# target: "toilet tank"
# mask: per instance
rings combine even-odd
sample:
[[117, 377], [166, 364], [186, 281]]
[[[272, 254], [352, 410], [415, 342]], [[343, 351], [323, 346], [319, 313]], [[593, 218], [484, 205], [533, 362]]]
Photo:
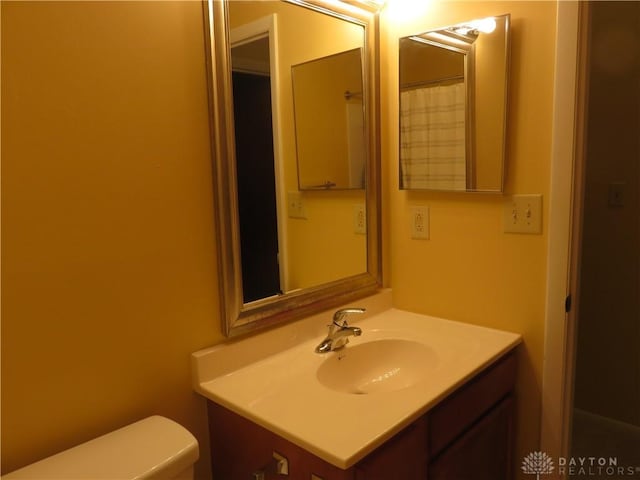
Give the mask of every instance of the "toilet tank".
[[160, 480], [176, 479], [187, 480], [193, 479], [193, 465], [199, 457], [198, 442], [192, 434], [176, 422], [160, 416], [152, 416], [32, 464], [3, 476], [2, 480], [30, 479], [37, 480]]

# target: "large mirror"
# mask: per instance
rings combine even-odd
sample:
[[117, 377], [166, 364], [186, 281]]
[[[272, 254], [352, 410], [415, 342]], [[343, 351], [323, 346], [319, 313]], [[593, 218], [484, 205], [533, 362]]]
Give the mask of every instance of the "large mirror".
[[[376, 13], [322, 0], [245, 1], [209, 0], [207, 10], [211, 67], [210, 81], [221, 295], [224, 334], [234, 336], [313, 313], [375, 292], [380, 283], [379, 232], [379, 144], [375, 74], [375, 43]], [[313, 83], [302, 80], [311, 66], [317, 76], [336, 77], [334, 85], [327, 79], [316, 85], [317, 90], [341, 91], [333, 108], [339, 112], [343, 126], [330, 138], [319, 129], [301, 132], [302, 98]], [[321, 145], [341, 144], [344, 137], [343, 165], [351, 165], [353, 178], [346, 182], [324, 169], [332, 158], [327, 155], [307, 156], [305, 171], [325, 172], [301, 183], [300, 151], [306, 143]], [[347, 80], [333, 74], [336, 60], [351, 69]]]
[[462, 23], [402, 38], [399, 42], [400, 130], [400, 189], [482, 192], [502, 192], [504, 181], [507, 97], [509, 55], [509, 15], [502, 15]]

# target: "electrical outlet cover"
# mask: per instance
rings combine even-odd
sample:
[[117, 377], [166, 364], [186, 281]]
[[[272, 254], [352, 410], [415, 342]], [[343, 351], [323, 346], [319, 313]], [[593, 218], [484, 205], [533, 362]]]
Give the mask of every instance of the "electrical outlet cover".
[[410, 208], [410, 230], [412, 239], [423, 239], [421, 240], [429, 239], [429, 208], [425, 206], [415, 206]]

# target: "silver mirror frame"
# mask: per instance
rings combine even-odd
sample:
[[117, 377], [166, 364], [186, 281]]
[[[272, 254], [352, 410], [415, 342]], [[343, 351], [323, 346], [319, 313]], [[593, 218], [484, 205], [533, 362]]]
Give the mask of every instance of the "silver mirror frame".
[[367, 248], [367, 272], [279, 296], [266, 298], [245, 304], [243, 298], [235, 162], [235, 149], [229, 32], [227, 26], [228, 0], [206, 0], [203, 4], [205, 22], [212, 158], [215, 205], [215, 220], [217, 244], [221, 322], [224, 335], [234, 337], [313, 314], [373, 293], [381, 287], [381, 231], [380, 196], [381, 192], [380, 165], [379, 36], [379, 15], [373, 11], [342, 8], [321, 0], [282, 0], [351, 22], [364, 26], [365, 38], [364, 54], [366, 122], [368, 156], [366, 176]]

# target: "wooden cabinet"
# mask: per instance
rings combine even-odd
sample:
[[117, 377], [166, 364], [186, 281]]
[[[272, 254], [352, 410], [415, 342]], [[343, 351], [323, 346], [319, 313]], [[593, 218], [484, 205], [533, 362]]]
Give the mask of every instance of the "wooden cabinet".
[[429, 463], [428, 480], [506, 480], [510, 478], [510, 439], [512, 408], [512, 397], [508, 396], [481, 418], [479, 422], [470, 427], [466, 432], [439, 455]]
[[355, 480], [419, 479], [427, 479], [428, 459], [425, 444], [427, 437], [427, 418], [425, 416], [406, 428], [373, 452], [355, 466]]
[[353, 473], [349, 470], [343, 470], [328, 463], [285, 439], [213, 402], [208, 401], [208, 409], [213, 479], [218, 480], [253, 480], [253, 473], [261, 471], [265, 473], [264, 480], [271, 480], [288, 478], [276, 474], [273, 453], [277, 452], [288, 459], [289, 479], [311, 479], [311, 473], [324, 480], [353, 480]]
[[[290, 478], [296, 480], [507, 480], [511, 478], [512, 463], [511, 454], [513, 413], [514, 407], [513, 394], [516, 372], [515, 353], [510, 353], [478, 374], [447, 397], [423, 416], [400, 432], [351, 468], [344, 470], [334, 466], [296, 445], [213, 402], [208, 401], [213, 478], [217, 480], [252, 480], [254, 472], [263, 471], [265, 480]], [[284, 477], [275, 473], [274, 451], [288, 459], [289, 477]]]

